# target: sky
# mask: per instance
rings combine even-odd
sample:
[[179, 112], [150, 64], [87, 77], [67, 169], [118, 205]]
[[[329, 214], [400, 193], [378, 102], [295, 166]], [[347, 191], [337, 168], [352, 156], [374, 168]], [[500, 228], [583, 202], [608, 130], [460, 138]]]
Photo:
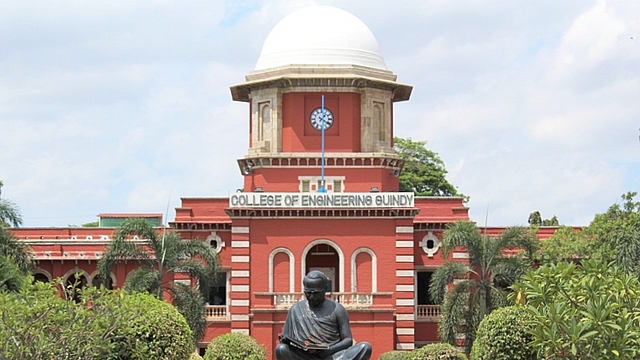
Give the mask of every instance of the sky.
[[401, 82], [414, 86], [411, 100], [394, 104], [395, 136], [423, 141], [445, 161], [448, 180], [469, 198], [471, 220], [491, 226], [525, 226], [530, 212], [539, 211], [544, 219], [556, 215], [563, 225], [586, 225], [628, 191], [640, 191], [640, 2], [635, 0], [543, 0], [535, 1], [513, 0], [349, 0], [226, 0], [164, 0], [54, 1], [0, 1], [0, 178], [4, 183], [1, 196], [19, 206], [26, 227], [79, 225], [97, 220], [97, 213], [162, 213], [173, 219], [181, 197], [227, 196], [244, 185], [236, 160], [248, 152], [248, 103], [232, 102], [229, 86], [244, 82], [244, 76], [253, 70], [264, 41], [272, 27], [285, 16], [302, 7], [316, 4], [340, 7], [361, 19], [376, 37], [387, 66]]

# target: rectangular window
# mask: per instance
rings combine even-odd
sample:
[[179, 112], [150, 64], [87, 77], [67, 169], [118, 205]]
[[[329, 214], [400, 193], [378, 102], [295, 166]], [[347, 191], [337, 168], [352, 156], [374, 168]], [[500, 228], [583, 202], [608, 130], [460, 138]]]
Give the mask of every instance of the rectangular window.
[[309, 192], [310, 190], [310, 181], [308, 180], [302, 180], [302, 192]]
[[434, 305], [430, 298], [429, 294], [429, 290], [431, 278], [433, 273], [424, 271], [418, 271], [417, 274], [417, 301], [418, 305]]
[[333, 183], [333, 192], [342, 192], [342, 181], [338, 180], [334, 180]]

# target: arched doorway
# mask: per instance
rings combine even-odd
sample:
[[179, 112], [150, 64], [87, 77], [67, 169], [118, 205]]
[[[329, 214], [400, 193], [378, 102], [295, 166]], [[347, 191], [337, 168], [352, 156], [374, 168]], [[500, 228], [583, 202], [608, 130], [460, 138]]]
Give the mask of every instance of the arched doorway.
[[317, 242], [308, 249], [305, 259], [305, 274], [313, 270], [317, 270], [321, 271], [330, 279], [329, 290], [331, 292], [339, 292], [343, 285], [340, 281], [343, 277], [341, 273], [342, 269], [342, 263], [339, 251], [328, 242]]

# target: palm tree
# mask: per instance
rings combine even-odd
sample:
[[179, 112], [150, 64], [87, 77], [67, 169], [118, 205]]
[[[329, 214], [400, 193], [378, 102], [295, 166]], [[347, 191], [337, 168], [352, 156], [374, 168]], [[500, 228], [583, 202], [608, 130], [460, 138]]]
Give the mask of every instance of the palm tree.
[[[467, 221], [459, 221], [449, 225], [443, 235], [442, 248], [446, 263], [435, 271], [430, 283], [430, 295], [433, 301], [442, 305], [441, 310], [442, 316], [439, 325], [438, 332], [442, 341], [455, 345], [458, 333], [465, 333], [465, 347], [469, 353], [475, 337], [475, 332], [482, 318], [494, 309], [508, 304], [506, 297], [508, 287], [531, 265], [530, 261], [539, 241], [524, 227], [507, 228], [501, 236], [489, 236], [481, 233], [474, 223]], [[468, 262], [453, 261], [449, 260], [449, 254], [457, 247], [465, 248], [469, 255]]]
[[17, 292], [26, 286], [28, 277], [29, 277], [28, 273], [20, 269], [12, 257], [4, 255], [0, 255], [0, 292], [10, 291], [13, 292]]
[[0, 225], [0, 256], [4, 256], [12, 259], [16, 266], [26, 275], [31, 269], [33, 265], [33, 260], [32, 262], [33, 254], [28, 245], [18, 239], [5, 227]]
[[19, 227], [22, 223], [22, 218], [18, 207], [12, 202], [1, 198], [1, 192], [3, 183], [0, 179], [0, 227], [4, 227], [8, 226]]
[[[119, 262], [136, 260], [141, 265], [127, 275], [124, 286], [126, 290], [135, 291], [146, 291], [162, 300], [165, 289], [171, 294], [177, 308], [186, 318], [193, 332], [196, 341], [202, 338], [206, 329], [206, 321], [204, 321], [204, 298], [197, 292], [188, 287], [181, 286], [173, 281], [173, 273], [188, 273], [192, 279], [196, 279], [201, 291], [207, 291], [210, 283], [216, 276], [218, 261], [217, 252], [206, 243], [198, 240], [184, 240], [176, 233], [163, 230], [160, 235], [144, 218], [130, 218], [123, 221], [115, 231], [114, 238], [99, 261], [98, 266], [102, 280], [105, 284], [109, 281], [112, 268]], [[194, 314], [194, 302], [200, 304], [199, 310]], [[135, 235], [142, 241], [132, 240]]]

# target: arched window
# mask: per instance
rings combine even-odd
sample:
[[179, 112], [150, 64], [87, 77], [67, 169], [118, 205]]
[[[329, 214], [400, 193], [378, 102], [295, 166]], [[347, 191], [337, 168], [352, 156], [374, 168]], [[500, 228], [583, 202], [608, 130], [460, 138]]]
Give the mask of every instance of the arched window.
[[[269, 257], [269, 292], [295, 292], [294, 271], [295, 258], [293, 254], [289, 249], [282, 247], [273, 250]], [[287, 279], [289, 280], [289, 284], [284, 284], [282, 281]]]
[[369, 292], [373, 293], [377, 292], [377, 257], [374, 251], [368, 248], [359, 248], [353, 252], [351, 259], [351, 292]]

